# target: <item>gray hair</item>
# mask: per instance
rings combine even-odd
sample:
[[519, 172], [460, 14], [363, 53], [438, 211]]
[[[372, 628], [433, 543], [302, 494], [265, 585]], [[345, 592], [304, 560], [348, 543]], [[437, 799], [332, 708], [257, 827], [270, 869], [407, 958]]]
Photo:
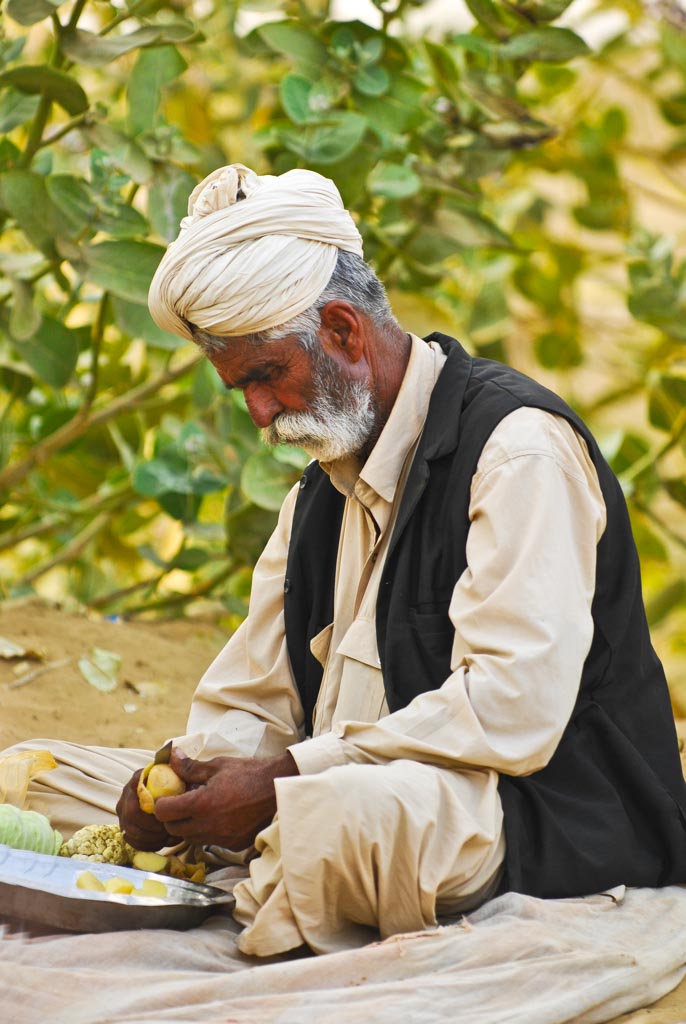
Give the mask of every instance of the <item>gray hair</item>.
[[[360, 256], [340, 249], [335, 268], [324, 290], [310, 307], [287, 322], [272, 328], [245, 336], [245, 340], [256, 346], [294, 336], [305, 350], [312, 351], [318, 344], [318, 332], [321, 326], [321, 311], [328, 302], [335, 300], [346, 301], [370, 318], [376, 327], [381, 329], [393, 326], [398, 326], [388, 301], [384, 287], [370, 266]], [[195, 341], [208, 355], [223, 350], [230, 344], [231, 339], [218, 336], [202, 330], [195, 325], [188, 324]]]

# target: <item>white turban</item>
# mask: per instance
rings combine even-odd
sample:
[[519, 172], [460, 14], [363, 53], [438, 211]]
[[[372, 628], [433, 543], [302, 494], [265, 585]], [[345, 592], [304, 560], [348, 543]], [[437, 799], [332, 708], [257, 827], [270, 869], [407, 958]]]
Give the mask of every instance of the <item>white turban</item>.
[[295, 169], [278, 176], [259, 176], [239, 163], [215, 170], [193, 190], [178, 238], [170, 245], [153, 278], [148, 298], [151, 316], [162, 329], [192, 339], [184, 320], [217, 335], [236, 336], [262, 331], [282, 324], [306, 309], [322, 294], [334, 269], [339, 248], [363, 256], [361, 237], [333, 182], [315, 172]]

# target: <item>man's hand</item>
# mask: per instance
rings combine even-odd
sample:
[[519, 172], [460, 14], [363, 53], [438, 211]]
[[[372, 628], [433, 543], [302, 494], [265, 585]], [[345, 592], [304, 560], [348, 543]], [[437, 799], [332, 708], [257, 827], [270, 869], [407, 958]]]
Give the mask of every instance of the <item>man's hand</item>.
[[126, 841], [137, 850], [156, 851], [164, 847], [175, 845], [176, 841], [167, 831], [154, 814], [145, 813], [141, 810], [137, 792], [137, 786], [141, 771], [135, 772], [130, 781], [126, 785], [116, 806], [116, 810]]
[[299, 774], [297, 766], [289, 753], [270, 759], [219, 757], [206, 761], [192, 760], [174, 749], [170, 763], [172, 768], [187, 784], [188, 790], [180, 796], [159, 798], [155, 805], [155, 816], [175, 839], [217, 845], [234, 850], [245, 850], [252, 845], [258, 832], [269, 824], [276, 812], [275, 778]]

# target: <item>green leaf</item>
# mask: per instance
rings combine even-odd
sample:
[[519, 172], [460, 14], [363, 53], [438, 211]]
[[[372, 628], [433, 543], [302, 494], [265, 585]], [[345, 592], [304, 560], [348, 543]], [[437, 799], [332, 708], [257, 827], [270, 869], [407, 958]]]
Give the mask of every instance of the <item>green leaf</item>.
[[541, 334], [535, 340], [535, 350], [538, 361], [543, 367], [551, 369], [568, 369], [580, 365], [583, 360], [583, 353], [577, 336], [572, 332], [561, 332], [549, 331]]
[[54, 240], [58, 228], [59, 216], [48, 194], [44, 178], [31, 172], [23, 170], [9, 170], [0, 174], [0, 204], [15, 220], [28, 239], [38, 248], [52, 258], [56, 255]]
[[414, 171], [403, 165], [379, 163], [374, 169], [367, 179], [368, 191], [373, 195], [380, 195], [393, 200], [405, 199], [418, 193], [421, 187], [421, 180]]
[[45, 181], [47, 192], [51, 199], [62, 215], [62, 233], [72, 236], [76, 236], [90, 226], [95, 230], [94, 222], [96, 217], [97, 208], [91, 196], [87, 183], [82, 179], [66, 175], [51, 175]]
[[276, 523], [276, 512], [248, 504], [241, 507], [227, 516], [226, 523], [227, 542], [231, 551], [236, 553], [243, 561], [252, 566], [261, 553]]
[[679, 478], [672, 478], [663, 481], [666, 490], [672, 499], [686, 508], [686, 480]]
[[0, 138], [0, 171], [12, 169], [18, 166], [21, 156], [20, 150], [7, 138]]
[[466, 5], [479, 24], [485, 28], [499, 39], [507, 38], [510, 31], [502, 12], [492, 0], [466, 0]]
[[662, 430], [671, 431], [674, 424], [681, 416], [686, 405], [686, 378], [667, 374], [657, 374], [649, 383], [649, 419], [653, 425]]
[[326, 165], [336, 163], [351, 155], [363, 139], [367, 126], [366, 118], [354, 112], [338, 112], [326, 118], [329, 123], [307, 130], [300, 135], [288, 134], [287, 139], [290, 148], [313, 163]]
[[68, 74], [45, 65], [27, 65], [5, 71], [0, 74], [0, 87], [8, 85], [23, 93], [31, 95], [44, 95], [54, 101], [70, 114], [75, 115], [82, 113], [88, 109], [89, 103], [87, 95], [77, 81]]
[[129, 302], [117, 296], [112, 296], [112, 304], [115, 320], [117, 324], [123, 332], [133, 338], [141, 339], [154, 348], [171, 351], [178, 349], [186, 344], [185, 340], [160, 329], [152, 319], [146, 305]]
[[79, 669], [86, 680], [94, 687], [102, 692], [110, 692], [116, 689], [118, 673], [121, 665], [122, 659], [120, 655], [100, 648], [94, 647], [90, 652], [89, 657], [82, 657], [78, 663]]
[[381, 97], [360, 96], [357, 105], [359, 109], [367, 118], [369, 127], [381, 134], [389, 133], [401, 134], [419, 126], [426, 122], [426, 114], [421, 105], [421, 100], [429, 87], [421, 80], [405, 72], [394, 76], [388, 93]]
[[655, 626], [665, 618], [675, 608], [686, 603], [686, 581], [679, 578], [664, 588], [646, 603], [646, 614], [651, 627]]
[[357, 90], [365, 95], [372, 96], [380, 96], [384, 94], [388, 91], [391, 80], [390, 76], [386, 69], [378, 65], [372, 65], [359, 68], [353, 76], [352, 81], [354, 86]]
[[356, 41], [355, 35], [351, 28], [346, 24], [342, 24], [336, 28], [331, 37], [329, 45], [329, 49], [341, 60], [345, 60], [349, 59], [353, 51]]
[[97, 228], [108, 233], [116, 238], [125, 239], [135, 238], [147, 234], [149, 230], [147, 221], [139, 211], [123, 202], [112, 204], [98, 212], [97, 221]]
[[161, 457], [139, 464], [134, 473], [133, 484], [136, 491], [147, 496], [160, 497], [166, 494], [203, 496], [209, 493], [223, 489], [226, 485], [226, 481], [202, 467], [194, 469], [176, 452], [172, 450]]
[[194, 571], [206, 564], [210, 557], [209, 552], [204, 549], [191, 547], [182, 549], [174, 558], [169, 565], [170, 570], [173, 568], [185, 571]]
[[178, 234], [180, 221], [187, 214], [188, 198], [196, 184], [196, 180], [188, 173], [172, 166], [168, 166], [161, 169], [148, 193], [148, 213], [153, 228], [157, 234], [167, 242], [174, 240]]
[[15, 21], [24, 26], [29, 26], [37, 23], [54, 14], [61, 1], [41, 0], [7, 0], [6, 9], [7, 14]]
[[223, 387], [213, 366], [207, 359], [203, 359], [193, 370], [191, 392], [194, 407], [199, 410], [205, 410], [211, 406], [223, 391]]
[[59, 321], [45, 315], [33, 336], [22, 341], [21, 344], [15, 343], [15, 347], [23, 359], [34, 371], [41, 381], [52, 387], [61, 388], [68, 383], [75, 369], [80, 347], [77, 334]]
[[506, 235], [494, 224], [476, 213], [459, 212], [454, 210], [442, 210], [436, 217], [437, 228], [423, 228], [411, 241], [406, 250], [410, 258], [421, 264], [431, 267], [449, 258], [466, 249], [491, 247], [500, 248], [509, 248], [512, 244]]
[[379, 33], [371, 36], [361, 42], [355, 42], [354, 46], [360, 65], [376, 64], [382, 58], [384, 51], [384, 39], [383, 35]]
[[586, 43], [575, 33], [569, 29], [557, 27], [546, 27], [514, 36], [500, 46], [499, 51], [501, 56], [507, 59], [523, 59], [532, 61], [563, 62], [588, 54], [590, 50]]
[[153, 163], [149, 160], [140, 146], [131, 138], [105, 124], [100, 124], [87, 128], [84, 133], [94, 146], [105, 151], [114, 165], [138, 184], [146, 184], [153, 178], [155, 171]]
[[515, 0], [514, 7], [531, 19], [537, 22], [542, 22], [553, 21], [560, 17], [570, 5], [573, 0]]
[[5, 133], [28, 121], [34, 116], [40, 100], [37, 96], [30, 96], [9, 88], [0, 98], [0, 132]]
[[285, 497], [297, 478], [293, 470], [278, 461], [267, 451], [258, 451], [247, 458], [241, 474], [241, 488], [248, 499], [261, 508], [274, 511], [280, 508]]
[[641, 559], [644, 563], [649, 560], [661, 563], [668, 561], [668, 553], [662, 541], [650, 527], [643, 516], [633, 512], [631, 516], [631, 523], [632, 533]]
[[289, 466], [291, 466], [302, 472], [311, 460], [311, 457], [303, 449], [284, 444], [280, 444], [274, 448], [270, 449], [270, 453], [275, 460]]
[[[0, 362], [0, 387], [14, 398], [25, 398], [34, 387], [34, 382], [32, 378], [18, 367], [5, 365]], [[4, 438], [0, 436], [0, 446]]]
[[313, 113], [309, 105], [309, 99], [313, 84], [305, 77], [294, 74], [287, 74], [282, 81], [280, 88], [280, 98], [282, 106], [288, 117], [295, 123], [300, 125], [310, 123], [313, 119]]
[[424, 44], [437, 82], [444, 92], [455, 101], [459, 103], [460, 95], [458, 85], [460, 76], [455, 59], [447, 47], [435, 43], [427, 39]]
[[164, 46], [156, 49], [143, 50], [140, 54], [131, 74], [128, 87], [129, 127], [134, 135], [152, 128], [158, 119], [158, 113], [161, 102], [163, 87], [173, 81], [186, 69], [187, 65], [180, 53], [172, 46]]
[[41, 322], [41, 315], [34, 304], [33, 288], [29, 283], [18, 279], [12, 279], [13, 300], [9, 321], [9, 331], [15, 342], [20, 342], [30, 337], [34, 334]]
[[150, 282], [165, 251], [163, 247], [140, 241], [106, 241], [84, 249], [84, 256], [88, 269], [88, 279], [93, 283], [121, 298], [143, 305], [147, 304], [147, 295]]
[[188, 464], [177, 457], [164, 459], [160, 458], [152, 459], [137, 466], [133, 478], [133, 486], [138, 493], [146, 496], [157, 497], [167, 493], [182, 494], [193, 494], [193, 489]]
[[83, 65], [96, 67], [104, 65], [126, 53], [138, 49], [187, 42], [195, 35], [195, 28], [188, 22], [163, 25], [148, 25], [122, 36], [100, 36], [94, 33], [74, 28], [66, 30], [61, 36], [61, 49], [74, 62]]
[[289, 57], [299, 64], [313, 70], [318, 70], [326, 63], [327, 55], [326, 49], [318, 39], [298, 22], [294, 21], [282, 21], [268, 23], [259, 27], [256, 34], [274, 51]]
[[456, 46], [469, 52], [488, 58], [492, 57], [495, 51], [493, 43], [485, 38], [469, 33], [459, 33], [450, 37], [451, 46]]
[[452, 208], [442, 208], [437, 212], [435, 220], [439, 230], [456, 241], [461, 248], [471, 248], [485, 246], [491, 246], [499, 248], [510, 248], [512, 244], [511, 239], [491, 221], [475, 211]]

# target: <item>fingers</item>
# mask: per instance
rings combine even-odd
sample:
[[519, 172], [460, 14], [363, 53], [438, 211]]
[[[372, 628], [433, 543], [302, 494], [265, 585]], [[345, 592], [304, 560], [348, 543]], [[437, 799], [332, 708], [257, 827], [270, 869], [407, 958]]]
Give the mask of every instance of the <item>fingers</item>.
[[194, 819], [204, 816], [207, 803], [204, 790], [188, 790], [184, 793], [177, 796], [161, 797], [155, 801], [155, 816], [158, 821], [166, 823], [180, 822], [186, 819]]
[[215, 774], [217, 769], [212, 760], [204, 762], [190, 758], [177, 748], [173, 748], [169, 763], [171, 767], [182, 780], [188, 785], [203, 785]]
[[125, 839], [130, 845], [139, 850], [154, 851], [170, 844], [170, 837], [165, 827], [158, 821], [156, 817], [145, 813], [141, 810], [136, 791], [138, 779], [141, 774], [138, 770], [124, 788], [117, 804], [116, 810]]

